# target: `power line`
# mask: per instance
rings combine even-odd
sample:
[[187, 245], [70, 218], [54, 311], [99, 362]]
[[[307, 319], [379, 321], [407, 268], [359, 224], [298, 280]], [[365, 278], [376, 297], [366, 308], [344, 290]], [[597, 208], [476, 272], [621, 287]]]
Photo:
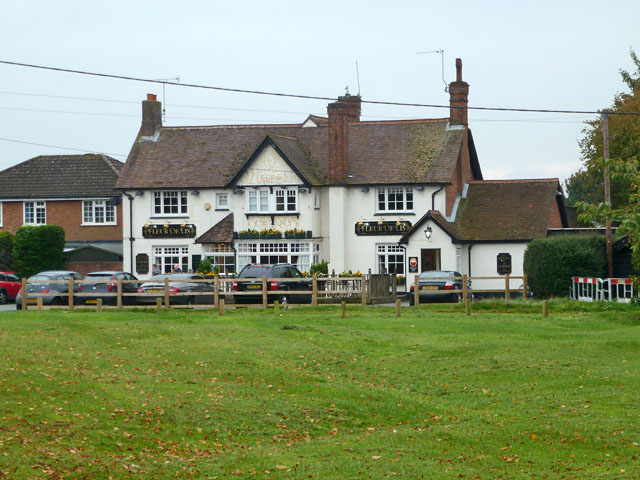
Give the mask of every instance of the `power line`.
[[81, 149], [52, 145], [37, 143], [5, 138], [0, 138], [0, 141], [4, 141], [8, 142], [24, 144], [38, 146], [61, 149], [66, 150], [77, 151], [87, 153], [96, 153], [122, 157], [127, 157], [127, 155], [122, 154], [118, 154], [106, 152], [101, 152], [93, 150]]
[[[328, 97], [283, 93], [213, 86], [163, 81], [129, 76], [100, 73], [30, 64], [0, 60], [1, 64], [52, 71], [99, 77], [148, 83], [171, 85], [179, 87], [195, 88], [228, 92], [294, 98], [312, 100], [334, 101], [334, 98]], [[362, 100], [362, 103], [380, 105], [431, 108], [467, 108], [471, 110], [513, 112], [542, 113], [589, 114], [602, 114], [601, 110], [568, 110], [546, 109], [532, 109], [497, 107], [476, 107], [472, 106], [460, 107], [445, 105], [394, 102], [384, 101]], [[627, 115], [638, 116], [640, 113], [634, 112], [606, 112], [613, 115]]]

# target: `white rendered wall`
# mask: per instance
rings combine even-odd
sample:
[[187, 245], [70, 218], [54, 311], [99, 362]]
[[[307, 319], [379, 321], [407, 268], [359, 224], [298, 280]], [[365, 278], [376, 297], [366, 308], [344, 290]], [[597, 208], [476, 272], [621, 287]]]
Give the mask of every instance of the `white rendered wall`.
[[[519, 277], [523, 277], [523, 265], [524, 253], [527, 247], [527, 243], [491, 243], [490, 244], [480, 243], [474, 244], [471, 250], [471, 277], [500, 277], [497, 272], [497, 255], [500, 253], [508, 253], [511, 255], [512, 267], [511, 277], [515, 276]], [[498, 280], [472, 280], [472, 289], [505, 289], [505, 284], [504, 275]], [[520, 279], [510, 279], [510, 289], [519, 289], [524, 280]]]

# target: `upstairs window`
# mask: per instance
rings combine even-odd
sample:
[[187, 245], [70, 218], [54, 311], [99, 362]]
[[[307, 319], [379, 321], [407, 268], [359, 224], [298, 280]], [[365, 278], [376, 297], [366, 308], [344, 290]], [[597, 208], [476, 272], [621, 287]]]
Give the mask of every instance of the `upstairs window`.
[[377, 189], [377, 213], [413, 212], [413, 192], [412, 188], [404, 187], [381, 187]]
[[46, 202], [24, 202], [24, 220], [23, 224], [31, 224], [42, 225], [46, 224]]
[[297, 195], [298, 193], [297, 188], [276, 188], [272, 191], [268, 188], [255, 189], [247, 190], [247, 213], [285, 213], [289, 212], [294, 213], [298, 211]]
[[154, 192], [154, 214], [157, 215], [167, 216], [176, 215], [187, 215], [188, 212], [187, 207], [187, 191], [162, 191], [160, 192]]
[[217, 193], [216, 196], [216, 209], [221, 210], [228, 210], [229, 208], [228, 198], [228, 194], [226, 193]]
[[98, 200], [94, 201], [83, 201], [83, 224], [88, 225], [116, 225], [116, 219], [115, 206], [110, 204], [104, 200]]

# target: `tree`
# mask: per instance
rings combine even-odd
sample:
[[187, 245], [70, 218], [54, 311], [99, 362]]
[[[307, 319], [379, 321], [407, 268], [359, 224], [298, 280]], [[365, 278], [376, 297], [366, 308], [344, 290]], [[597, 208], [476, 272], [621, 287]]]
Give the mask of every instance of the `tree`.
[[24, 226], [19, 228], [15, 234], [13, 248], [13, 257], [14, 269], [20, 276], [27, 277], [44, 270], [54, 270], [63, 268], [63, 254], [65, 243], [65, 234], [62, 227], [51, 225], [45, 226]]
[[6, 270], [10, 268], [13, 243], [13, 237], [10, 232], [4, 231], [0, 231], [0, 268], [4, 269]]
[[[623, 81], [629, 89], [631, 93], [620, 93], [616, 95], [612, 106], [606, 110], [612, 113], [609, 117], [610, 147], [610, 157], [617, 159], [640, 158], [640, 115], [617, 115], [616, 112], [627, 112], [640, 113], [640, 60], [632, 48], [630, 55], [635, 66], [635, 72], [630, 73], [624, 70], [619, 71]], [[593, 204], [600, 203], [604, 198], [603, 147], [602, 118], [596, 120], [588, 121], [583, 131], [584, 137], [579, 142], [583, 167], [565, 182], [568, 198], [567, 205], [575, 205], [579, 202], [585, 202]], [[619, 175], [611, 179], [611, 196], [613, 208], [623, 208], [630, 203], [631, 181], [627, 176]]]

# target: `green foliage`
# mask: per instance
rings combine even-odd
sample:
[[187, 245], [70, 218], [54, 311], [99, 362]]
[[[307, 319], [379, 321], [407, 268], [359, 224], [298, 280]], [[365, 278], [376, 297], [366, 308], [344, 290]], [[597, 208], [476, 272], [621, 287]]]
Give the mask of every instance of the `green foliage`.
[[6, 270], [10, 268], [12, 255], [13, 241], [13, 237], [10, 232], [4, 231], [0, 231], [0, 268], [4, 269]]
[[587, 276], [602, 277], [606, 276], [607, 265], [606, 260], [606, 242], [604, 236], [592, 235], [562, 235], [533, 240], [528, 246], [524, 256], [524, 271], [528, 276], [528, 283], [533, 293], [536, 298], [548, 298], [554, 296], [566, 297], [570, 288], [572, 276]]
[[210, 261], [206, 258], [204, 258], [200, 260], [197, 270], [198, 273], [206, 274], [212, 272], [212, 265]]
[[328, 275], [328, 263], [326, 260], [322, 260], [320, 263], [311, 265], [309, 272], [311, 275], [318, 274]]
[[19, 228], [15, 235], [13, 245], [13, 263], [16, 273], [23, 277], [28, 277], [41, 271], [48, 270], [63, 269], [63, 254], [65, 243], [65, 234], [63, 228], [55, 225], [47, 225], [45, 226], [24, 226]]

